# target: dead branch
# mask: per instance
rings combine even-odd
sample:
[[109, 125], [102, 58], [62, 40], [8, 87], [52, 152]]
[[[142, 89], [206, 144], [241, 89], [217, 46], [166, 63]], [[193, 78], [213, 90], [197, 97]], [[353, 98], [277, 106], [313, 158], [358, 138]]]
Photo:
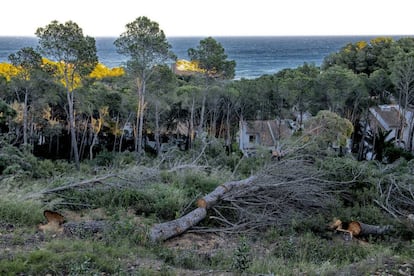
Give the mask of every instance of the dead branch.
[[208, 208], [213, 210], [210, 219], [214, 220], [222, 227], [220, 231], [231, 232], [239, 232], [258, 231], [270, 226], [290, 224], [292, 217], [301, 218], [311, 216], [321, 212], [329, 212], [331, 205], [338, 204], [336, 196], [340, 187], [352, 184], [356, 176], [343, 182], [330, 181], [315, 164], [314, 158], [310, 156], [292, 156], [292, 158], [285, 158], [264, 170], [262, 174], [237, 181], [227, 182], [219, 186], [213, 191], [197, 201], [198, 208], [183, 217], [176, 220], [154, 225], [150, 232], [150, 240], [155, 241], [164, 240], [184, 232], [193, 227], [206, 217]]
[[414, 212], [414, 200], [413, 185], [410, 180], [397, 181], [397, 180], [392, 174], [381, 181], [379, 181], [377, 185], [377, 190], [380, 197], [376, 200], [373, 201], [384, 210], [395, 218], [401, 221], [411, 213]]
[[[298, 219], [313, 216], [317, 213], [328, 213], [332, 205], [338, 204], [336, 196], [344, 186], [351, 185], [359, 174], [357, 174], [351, 178], [342, 182], [330, 181], [318, 167], [314, 165], [314, 159], [310, 156], [290, 157], [275, 163], [275, 165], [268, 168], [249, 185], [245, 185], [240, 189], [236, 188], [231, 191], [224, 194], [220, 199], [219, 205], [212, 209], [215, 214], [211, 218], [216, 220], [223, 228], [226, 232], [233, 231], [256, 231], [271, 226], [279, 226], [288, 225], [293, 217]], [[215, 205], [217, 202], [212, 201]]]
[[77, 188], [89, 185], [89, 184], [93, 184], [100, 183], [104, 180], [112, 177], [116, 177], [118, 175], [114, 174], [108, 174], [108, 175], [92, 178], [94, 179], [89, 179], [79, 182], [63, 186], [58, 187], [40, 192], [39, 194], [41, 195], [45, 194], [56, 193], [75, 188]]

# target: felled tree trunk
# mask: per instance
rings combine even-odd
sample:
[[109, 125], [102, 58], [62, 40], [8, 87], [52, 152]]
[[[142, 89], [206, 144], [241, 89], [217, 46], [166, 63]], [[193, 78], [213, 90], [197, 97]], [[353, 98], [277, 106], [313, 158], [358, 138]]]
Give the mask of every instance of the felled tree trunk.
[[343, 232], [348, 233], [353, 237], [373, 235], [382, 235], [388, 233], [391, 229], [392, 231], [392, 226], [390, 225], [373, 225], [367, 224], [357, 221], [352, 221], [348, 223], [344, 223], [340, 220], [336, 220], [331, 224], [330, 224], [329, 228], [334, 230]]
[[62, 225], [63, 229], [63, 233], [68, 236], [75, 236], [81, 238], [89, 237], [94, 235], [98, 233], [101, 233], [105, 231], [111, 227], [111, 224], [106, 221], [86, 221], [84, 222], [69, 222], [65, 223]]
[[359, 225], [360, 229], [359, 236], [378, 235], [382, 235], [387, 233], [392, 230], [392, 226], [390, 225], [371, 225], [359, 222], [354, 222], [357, 223]]
[[255, 176], [252, 176], [244, 180], [227, 182], [219, 186], [214, 190], [210, 193], [205, 196], [204, 197], [197, 200], [197, 206], [200, 208], [204, 208], [208, 209], [215, 205], [225, 193], [230, 191], [231, 190], [236, 187], [242, 187], [247, 185], [253, 182], [256, 178]]
[[207, 213], [207, 209], [199, 207], [186, 215], [178, 219], [171, 221], [155, 225], [151, 228], [150, 233], [150, 240], [154, 242], [168, 239], [174, 236], [179, 235], [198, 223], [205, 218]]
[[194, 210], [186, 215], [178, 219], [171, 221], [154, 225], [151, 229], [149, 235], [150, 240], [154, 242], [166, 240], [170, 238], [178, 235], [183, 233], [192, 227], [196, 225], [205, 218], [207, 214], [207, 210], [216, 204], [224, 194], [237, 187], [238, 188], [243, 187], [252, 183], [256, 179], [255, 175], [243, 180], [227, 182], [219, 186], [213, 191], [197, 201], [198, 208]]

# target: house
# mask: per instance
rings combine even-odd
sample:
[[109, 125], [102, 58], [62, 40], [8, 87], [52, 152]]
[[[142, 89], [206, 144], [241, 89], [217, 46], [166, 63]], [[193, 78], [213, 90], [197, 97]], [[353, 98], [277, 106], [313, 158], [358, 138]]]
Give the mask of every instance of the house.
[[280, 150], [279, 140], [289, 138], [293, 134], [294, 130], [293, 124], [291, 120], [256, 120], [254, 121], [240, 121], [239, 143], [239, 147], [245, 156], [250, 156], [256, 153], [259, 148], [264, 148], [270, 151]]
[[401, 114], [400, 109], [398, 105], [380, 105], [369, 108], [370, 116], [369, 120], [370, 124], [370, 128], [373, 130], [380, 128], [385, 131], [391, 130], [390, 137], [397, 137], [398, 131], [400, 127], [400, 120]]
[[371, 129], [375, 131], [379, 128], [385, 131], [391, 131], [389, 138], [397, 138], [398, 145], [402, 147], [405, 145], [409, 145], [412, 141], [410, 141], [410, 134], [413, 130], [414, 116], [414, 109], [410, 108], [403, 110], [399, 105], [395, 104], [391, 104], [387, 105], [382, 105], [371, 107], [369, 110], [370, 114], [369, 123]]

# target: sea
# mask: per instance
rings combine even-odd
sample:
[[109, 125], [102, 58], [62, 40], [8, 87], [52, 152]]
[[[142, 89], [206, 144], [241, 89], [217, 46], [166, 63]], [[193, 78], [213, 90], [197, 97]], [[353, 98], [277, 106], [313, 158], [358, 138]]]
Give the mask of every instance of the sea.
[[[354, 43], [360, 41], [369, 41], [376, 36], [278, 36], [260, 37], [252, 36], [250, 37], [214, 37], [224, 48], [229, 60], [236, 60], [236, 66], [235, 79], [252, 79], [257, 78], [263, 75], [276, 73], [281, 70], [288, 68], [296, 68], [306, 63], [320, 66], [325, 58], [330, 54], [338, 51], [348, 43]], [[116, 37], [97, 37], [96, 42], [99, 60], [103, 64], [111, 68], [125, 65], [126, 57], [118, 54], [113, 43]], [[37, 37], [9, 37], [0, 37], [0, 62], [8, 62], [8, 56], [13, 53], [24, 47], [31, 47], [36, 48], [37, 44]], [[172, 50], [179, 59], [188, 59], [187, 53], [189, 48], [196, 48], [199, 42], [206, 37], [168, 37], [168, 41], [172, 46]], [[396, 41], [399, 37], [392, 36]]]

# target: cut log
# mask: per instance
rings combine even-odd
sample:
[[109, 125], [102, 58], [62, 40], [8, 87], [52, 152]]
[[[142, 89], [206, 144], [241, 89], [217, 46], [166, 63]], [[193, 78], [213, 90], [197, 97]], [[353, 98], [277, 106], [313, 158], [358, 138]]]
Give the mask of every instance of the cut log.
[[98, 233], [101, 233], [109, 229], [110, 229], [111, 224], [106, 221], [87, 221], [83, 222], [69, 222], [62, 225], [63, 227], [63, 234], [67, 236], [75, 236], [81, 238], [91, 237], [92, 236]]
[[375, 235], [382, 235], [387, 233], [392, 230], [392, 226], [390, 225], [386, 225], [382, 226], [366, 224], [358, 221], [352, 221], [348, 223], [345, 223], [338, 219], [334, 219], [333, 223], [330, 224], [329, 227], [332, 230], [344, 232], [348, 233], [352, 236], [351, 237]]
[[359, 222], [356, 223], [358, 223], [360, 227], [360, 231], [359, 235], [361, 236], [376, 235], [383, 235], [388, 233], [392, 230], [392, 226], [390, 225], [371, 225]]
[[207, 210], [216, 204], [224, 194], [228, 192], [237, 187], [238, 188], [243, 187], [252, 183], [256, 178], [254, 175], [246, 179], [238, 181], [233, 181], [227, 182], [219, 186], [213, 191], [197, 201], [198, 208], [194, 210], [186, 215], [180, 218], [175, 220], [154, 225], [150, 230], [149, 237], [152, 242], [163, 241], [183, 233], [192, 227], [196, 225], [205, 218], [207, 214]]
[[150, 240], [153, 242], [165, 240], [183, 233], [187, 230], [193, 226], [197, 224], [206, 217], [207, 212], [206, 208], [199, 207], [186, 215], [178, 219], [171, 221], [154, 225], [151, 229], [149, 235]]

